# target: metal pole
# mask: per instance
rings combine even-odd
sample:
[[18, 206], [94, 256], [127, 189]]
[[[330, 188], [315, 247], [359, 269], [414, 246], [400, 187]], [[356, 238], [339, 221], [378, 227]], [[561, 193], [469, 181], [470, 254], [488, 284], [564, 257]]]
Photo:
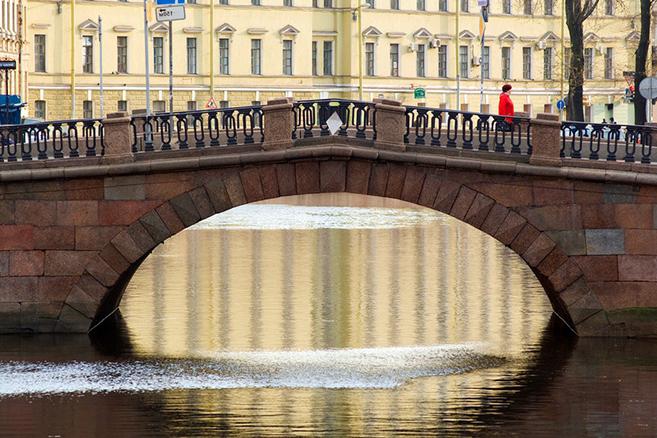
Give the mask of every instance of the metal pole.
[[481, 34], [480, 67], [480, 113], [483, 113], [484, 97], [484, 61], [483, 57], [485, 44], [485, 32], [486, 24], [483, 20], [483, 6], [482, 8], [482, 30]]
[[103, 51], [102, 28], [102, 17], [100, 16], [98, 17], [99, 27], [99, 53], [100, 57], [99, 62], [99, 84], [100, 104], [99, 102], [100, 108], [100, 118], [104, 117], [104, 100], [103, 77]]
[[76, 50], [75, 45], [75, 0], [71, 0], [70, 28], [70, 76], [71, 98], [71, 119], [75, 119], [76, 113], [75, 82], [76, 84], [75, 71], [75, 54]]
[[173, 113], [173, 47], [172, 40], [173, 36], [172, 27], [172, 21], [169, 21], [169, 26], [168, 30], [169, 36], [169, 103], [170, 113]]
[[[147, 122], [151, 114], [150, 84], [150, 66], [148, 50], [149, 43], [148, 26], [147, 0], [143, 0], [144, 30], [144, 52], [145, 56], [144, 60], [145, 76], [145, 84], [146, 88], [145, 92], [146, 104], [146, 120]], [[145, 142], [149, 144], [152, 140], [151, 126], [146, 122], [144, 126]]]
[[460, 40], [459, 36], [460, 30], [460, 0], [455, 0], [456, 15], [456, 19], [455, 23], [456, 27], [455, 38], [455, 61], [457, 89], [456, 92], [456, 110], [460, 110], [460, 69], [459, 60]]
[[209, 56], [210, 64], [210, 98], [213, 98], [214, 94], [214, 64], [215, 60], [214, 55], [214, 43], [215, 45], [214, 36], [214, 7], [215, 1], [213, 0], [210, 3], [210, 57]]
[[10, 124], [9, 121], [9, 71], [10, 70], [6, 69], [4, 70], [5, 76], [5, 88], [6, 92], [5, 99], [5, 124]]
[[[564, 91], [565, 69], [565, 43], [564, 45], [565, 37], [565, 4], [566, 0], [562, 0], [562, 5], [561, 28], [561, 67], [560, 90], [560, 99], [563, 100], [564, 98]], [[564, 117], [564, 110], [559, 111], [560, 118], [562, 121]]]
[[[361, 17], [362, 13], [362, 5], [363, 4], [359, 3], [357, 10], [358, 14], [357, 16], [358, 38], [358, 64], [359, 62], [358, 71], [358, 88], [359, 100], [362, 101], [363, 99], [363, 71], [362, 73], [363, 66], [363, 62], [362, 47], [363, 43], [362, 34], [362, 21]], [[358, 0], [359, 2], [364, 0]]]

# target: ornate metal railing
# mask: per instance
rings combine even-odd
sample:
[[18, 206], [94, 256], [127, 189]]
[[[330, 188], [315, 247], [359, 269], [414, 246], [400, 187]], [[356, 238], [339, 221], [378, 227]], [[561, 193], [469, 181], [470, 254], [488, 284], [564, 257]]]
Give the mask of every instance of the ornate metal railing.
[[352, 137], [372, 140], [376, 139], [376, 116], [375, 105], [371, 102], [366, 102], [343, 99], [320, 99], [294, 102], [293, 106], [294, 118], [294, 127], [292, 133], [292, 139], [306, 138], [331, 135], [329, 120], [335, 114], [339, 116], [341, 124], [337, 129], [336, 135], [346, 137]]
[[242, 107], [157, 114], [152, 116], [138, 115], [132, 117], [131, 124], [133, 135], [132, 151], [135, 153], [159, 150], [164, 151], [177, 149], [182, 150], [193, 148], [199, 148], [238, 145], [260, 143], [264, 142], [263, 113], [261, 106]]
[[494, 152], [531, 155], [532, 151], [531, 132], [531, 119], [524, 117], [507, 117], [496, 115], [468, 112], [446, 109], [406, 106], [406, 131], [404, 137], [404, 143], [409, 144]]
[[33, 124], [7, 125], [0, 125], [0, 161], [8, 162], [55, 159], [61, 158], [90, 157], [98, 156], [104, 154], [103, 135], [103, 124], [101, 119], [85, 119], [81, 120], [71, 120], [55, 121]]
[[605, 124], [566, 121], [561, 124], [561, 149], [560, 156], [575, 159], [603, 160], [612, 161], [622, 160], [626, 162], [636, 162], [638, 158], [641, 163], [651, 164], [652, 144], [652, 132], [650, 127], [633, 125]]

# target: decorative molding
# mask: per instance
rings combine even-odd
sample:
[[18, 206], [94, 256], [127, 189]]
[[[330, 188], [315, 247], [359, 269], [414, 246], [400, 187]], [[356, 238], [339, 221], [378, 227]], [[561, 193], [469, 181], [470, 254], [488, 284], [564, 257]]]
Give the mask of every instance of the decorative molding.
[[416, 39], [429, 39], [433, 37], [432, 33], [427, 30], [426, 28], [420, 28], [414, 33], [413, 34], [413, 38]]
[[293, 26], [288, 24], [289, 25], [287, 25], [280, 29], [279, 33], [280, 35], [285, 36], [296, 37], [300, 32], [298, 29]]
[[222, 25], [218, 26], [215, 30], [216, 33], [221, 34], [232, 34], [237, 31], [236, 30], [233, 26], [227, 23], [223, 23]]
[[133, 31], [135, 28], [133, 26], [127, 25], [117, 25], [113, 27], [113, 30], [118, 33], [127, 33]]
[[163, 23], [159, 22], [154, 24], [149, 27], [149, 31], [152, 33], [168, 33], [168, 26]]
[[507, 31], [498, 36], [498, 39], [503, 42], [513, 42], [517, 40], [518, 40], [518, 38], [513, 32]]
[[312, 34], [316, 36], [336, 36], [339, 34], [335, 31], [313, 31]]
[[407, 34], [404, 32], [387, 32], [386, 35], [388, 38], [395, 39], [404, 37]]
[[197, 34], [202, 33], [203, 29], [202, 27], [198, 26], [190, 26], [192, 27], [187, 27], [183, 28], [183, 33], [190, 34]]
[[439, 40], [442, 41], [451, 40], [453, 39], [453, 35], [449, 34], [435, 34], [434, 37]]
[[47, 29], [52, 25], [49, 23], [32, 23], [30, 27], [34, 29]]
[[377, 38], [384, 34], [380, 31], [380, 30], [373, 26], [369, 26], [369, 27], [365, 29], [362, 33], [364, 37], [368, 37]]
[[267, 33], [269, 31], [268, 30], [264, 28], [255, 27], [253, 28], [248, 28], [247, 30], [247, 34], [252, 35], [262, 35]]
[[97, 32], [99, 28], [98, 24], [93, 21], [94, 20], [88, 19], [84, 21], [78, 26], [79, 31], [93, 32]]
[[636, 31], [631, 31], [625, 38], [625, 40], [629, 42], [630, 41], [634, 41], [638, 42], [640, 39], [640, 34]]
[[550, 31], [548, 31], [542, 36], [537, 40], [540, 41], [547, 43], [556, 42], [560, 41], [559, 37], [554, 33]]
[[474, 40], [476, 37], [476, 35], [471, 32], [467, 30], [465, 30], [459, 33], [459, 39]]
[[600, 41], [600, 37], [593, 32], [589, 32], [584, 35], [583, 40], [585, 42], [596, 42]]

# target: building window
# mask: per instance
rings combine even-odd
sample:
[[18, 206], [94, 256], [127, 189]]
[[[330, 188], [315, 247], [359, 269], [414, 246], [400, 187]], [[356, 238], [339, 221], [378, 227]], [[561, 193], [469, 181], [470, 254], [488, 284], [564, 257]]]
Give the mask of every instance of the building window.
[[261, 39], [251, 39], [251, 74], [256, 75], [261, 75]]
[[426, 77], [425, 70], [425, 44], [417, 44], [416, 63], [416, 73], [417, 77]]
[[605, 67], [604, 74], [604, 78], [607, 79], [614, 79], [613, 68], [613, 48], [609, 47], [607, 47], [605, 52], [604, 59]]
[[126, 100], [119, 100], [117, 103], [117, 111], [122, 112], [127, 112], [128, 110], [128, 101]]
[[251, 0], [251, 4], [255, 6], [260, 6], [260, 0]]
[[394, 77], [399, 77], [399, 44], [394, 44], [390, 44], [390, 53], [391, 71], [390, 75]]
[[585, 79], [593, 79], [593, 71], [594, 57], [593, 48], [584, 48], [584, 71]]
[[127, 73], [127, 61], [128, 57], [127, 52], [127, 36], [117, 36], [117, 73]]
[[187, 38], [187, 74], [197, 74], [197, 38]]
[[605, 14], [608, 15], [614, 15], [614, 12], [615, 0], [605, 0]]
[[93, 101], [88, 100], [84, 100], [83, 103], [83, 119], [89, 119], [93, 118]]
[[440, 45], [438, 48], [438, 77], [443, 78], [447, 78], [447, 45]]
[[466, 45], [460, 45], [459, 48], [459, 73], [461, 78], [469, 78], [469, 47]]
[[225, 100], [221, 100], [219, 105], [220, 109], [224, 109], [229, 107], [229, 101]]
[[469, 0], [461, 0], [461, 5], [460, 5], [462, 13], [463, 12], [469, 12]]
[[166, 112], [166, 102], [163, 100], [155, 100], [157, 101], [153, 101], [153, 109], [154, 113], [161, 113]]
[[333, 0], [324, 0], [324, 8], [333, 8]]
[[318, 0], [312, 0], [312, 6], [313, 8], [317, 8], [319, 7]]
[[197, 109], [197, 102], [195, 101], [187, 101], [187, 111], [196, 111]]
[[502, 79], [506, 80], [510, 79], [511, 73], [511, 47], [502, 47]]
[[564, 76], [565, 80], [570, 78], [571, 64], [571, 49], [569, 48], [565, 48], [564, 53]]
[[34, 37], [35, 66], [35, 72], [46, 72], [46, 36], [42, 34], [36, 34]]
[[523, 3], [523, 11], [524, 15], [532, 15], [532, 1], [530, 0], [524, 0]]
[[503, 6], [503, 13], [506, 14], [511, 14], [511, 0], [503, 0], [502, 4]]
[[317, 77], [318, 73], [318, 52], [317, 41], [312, 41], [312, 75]]
[[225, 75], [230, 75], [229, 64], [229, 38], [221, 38], [219, 41], [219, 54], [220, 74]]
[[426, 9], [426, 1], [424, 0], [417, 0], [417, 10], [420, 11], [425, 11]]
[[35, 109], [34, 114], [35, 118], [45, 120], [46, 118], [46, 101], [42, 100], [36, 100], [35, 103]]
[[333, 75], [333, 41], [323, 41], [323, 75]]
[[293, 75], [293, 65], [292, 40], [283, 40], [283, 75]]
[[228, 1], [229, 0], [219, 0], [219, 4], [222, 5], [227, 5], [229, 4]]
[[399, 0], [391, 0], [391, 4], [390, 8], [393, 10], [399, 10], [400, 8]]
[[370, 9], [374, 9], [375, 7], [375, 0], [366, 0], [365, 3], [366, 4], [367, 4]]
[[523, 79], [532, 79], [532, 51], [530, 47], [523, 47]]
[[83, 65], [83, 73], [93, 73], [93, 36], [83, 36], [83, 53], [82, 57]]
[[[189, 4], [197, 4], [197, 0], [187, 0], [185, 1]], [[126, 1], [127, 3], [127, 0], [120, 0], [122, 1]]]
[[292, 0], [284, 0], [283, 5], [284, 3], [284, 6], [288, 7], [292, 7], [293, 5], [293, 4]]
[[159, 74], [164, 74], [163, 43], [163, 37], [154, 37], [153, 40], [154, 73]]
[[544, 0], [544, 14], [547, 16], [552, 16], [554, 13], [554, 0]]
[[483, 49], [481, 62], [483, 79], [490, 79], [490, 46], [484, 46]]
[[544, 49], [544, 80], [552, 80], [553, 58], [553, 49], [549, 47]]
[[369, 43], [369, 42], [365, 44], [365, 53], [366, 75], [369, 76], [375, 76], [375, 62], [374, 43]]

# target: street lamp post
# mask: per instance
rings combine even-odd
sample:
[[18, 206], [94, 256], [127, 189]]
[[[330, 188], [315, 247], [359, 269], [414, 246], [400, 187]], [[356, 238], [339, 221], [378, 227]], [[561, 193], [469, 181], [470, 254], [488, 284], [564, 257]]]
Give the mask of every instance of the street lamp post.
[[370, 7], [369, 3], [360, 3], [356, 9], [357, 17], [358, 45], [358, 90], [359, 100], [362, 101], [363, 99], [363, 59], [362, 48], [363, 44], [362, 27], [362, 20], [361, 16], [363, 7], [368, 8]]

